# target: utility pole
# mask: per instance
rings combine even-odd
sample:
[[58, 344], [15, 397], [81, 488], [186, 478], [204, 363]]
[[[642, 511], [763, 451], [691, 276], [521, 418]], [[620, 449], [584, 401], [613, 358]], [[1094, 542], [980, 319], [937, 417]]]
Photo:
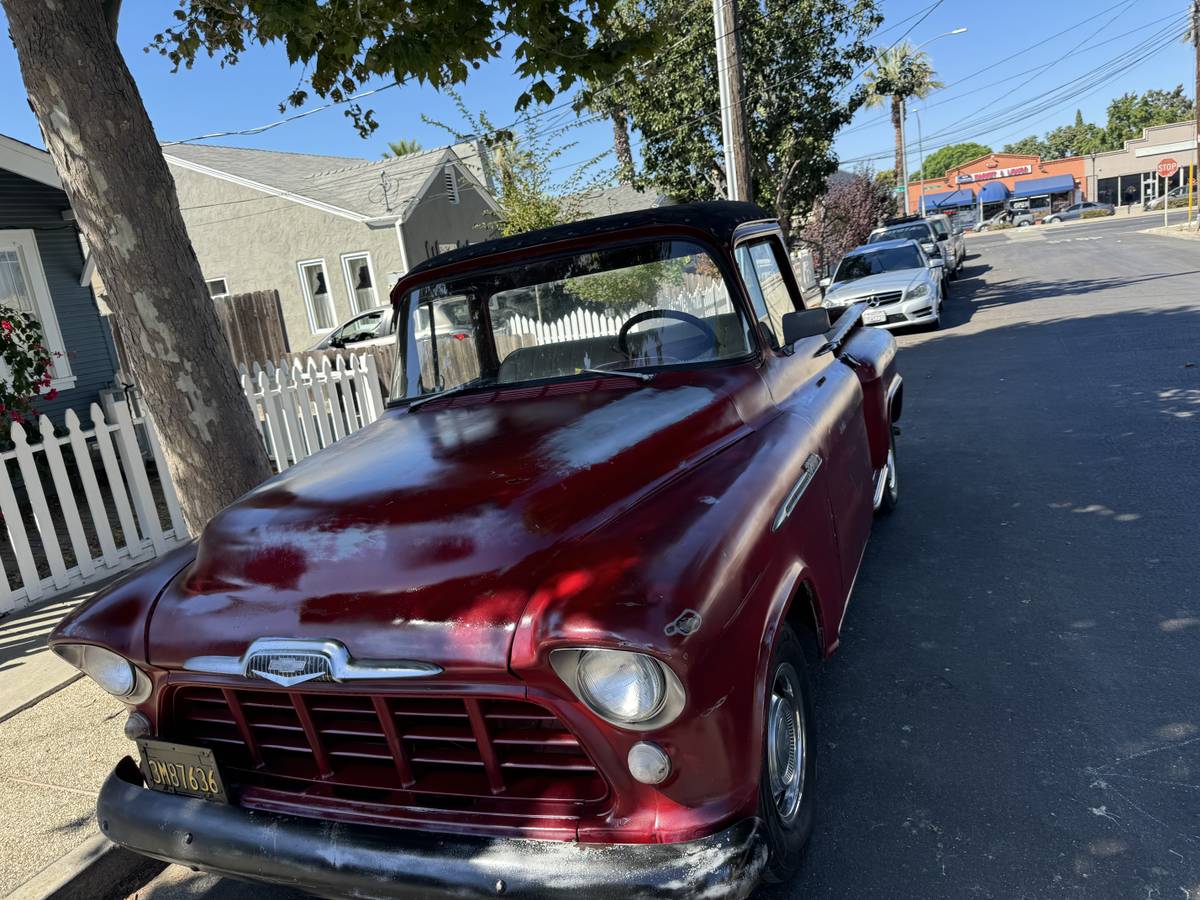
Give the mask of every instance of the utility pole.
[[920, 190], [919, 209], [919, 215], [924, 216], [926, 211], [925, 198], [923, 144], [921, 124], [919, 110], [913, 110], [916, 116], [918, 131], [919, 177]]
[[[1197, 133], [1196, 138], [1197, 174], [1200, 174], [1200, 0], [1193, 0], [1192, 7], [1192, 16], [1190, 36], [1194, 47], [1195, 65], [1194, 71], [1195, 85], [1194, 103], [1196, 110], [1196, 123]], [[1191, 205], [1192, 187], [1189, 185], [1189, 227], [1191, 218]], [[1191, 172], [1191, 167], [1189, 167], [1189, 175]]]
[[902, 149], [898, 179], [899, 184], [902, 188], [903, 206], [903, 213], [906, 217], [911, 213], [908, 186], [907, 145], [906, 118], [907, 112], [905, 99], [901, 97], [900, 104], [901, 136], [901, 145]]
[[728, 200], [751, 200], [753, 195], [751, 183], [748, 144], [746, 133], [739, 34], [738, 30], [736, 0], [713, 0], [714, 24], [720, 100], [722, 119], [722, 137], [724, 149]]

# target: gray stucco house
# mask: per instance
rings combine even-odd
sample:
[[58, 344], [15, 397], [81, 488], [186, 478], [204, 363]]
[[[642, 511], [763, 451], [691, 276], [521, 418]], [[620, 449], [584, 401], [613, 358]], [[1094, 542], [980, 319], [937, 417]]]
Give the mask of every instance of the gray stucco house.
[[100, 391], [113, 386], [118, 365], [111, 332], [98, 306], [71, 206], [47, 152], [0, 134], [0, 306], [18, 309], [37, 316], [43, 328], [48, 348], [62, 354], [54, 363], [52, 387], [59, 392], [55, 400], [37, 401], [38, 409], [59, 424], [66, 409], [73, 408], [85, 424], [90, 423], [89, 405], [100, 400]]
[[181, 210], [212, 296], [277, 290], [290, 350], [302, 351], [354, 314], [385, 303], [391, 286], [413, 265], [444, 250], [488, 239], [494, 233], [487, 225], [497, 206], [486, 185], [485, 168], [476, 144], [462, 144], [376, 161], [348, 157], [326, 156], [193, 144], [169, 144], [162, 149], [176, 183]]

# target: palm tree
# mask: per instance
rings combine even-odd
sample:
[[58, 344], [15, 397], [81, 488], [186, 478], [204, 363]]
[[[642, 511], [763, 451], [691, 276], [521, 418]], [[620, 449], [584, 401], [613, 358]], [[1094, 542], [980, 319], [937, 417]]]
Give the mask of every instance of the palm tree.
[[866, 102], [867, 107], [879, 107], [890, 101], [895, 140], [895, 180], [899, 185], [903, 176], [904, 143], [903, 136], [903, 104], [910, 98], [922, 99], [944, 85], [934, 78], [934, 71], [927, 55], [905, 40], [878, 54], [873, 69], [866, 74]]
[[399, 157], [419, 152], [422, 150], [422, 146], [415, 140], [406, 138], [402, 138], [396, 141], [388, 141], [389, 150], [382, 154], [382, 158]]

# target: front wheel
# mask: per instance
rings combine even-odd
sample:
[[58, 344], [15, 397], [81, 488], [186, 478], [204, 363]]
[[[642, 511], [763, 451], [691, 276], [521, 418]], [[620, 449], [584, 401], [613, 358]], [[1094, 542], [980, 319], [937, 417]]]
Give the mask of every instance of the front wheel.
[[815, 727], [812, 698], [804, 655], [799, 640], [791, 627], [785, 624], [776, 645], [767, 682], [765, 701], [764, 755], [760, 783], [759, 815], [763, 823], [769, 853], [764, 879], [779, 883], [791, 878], [799, 868], [813, 826], [815, 765]]
[[1055, 217], [1052, 217], [1045, 220], [1045, 224], [1056, 224], [1062, 220]]

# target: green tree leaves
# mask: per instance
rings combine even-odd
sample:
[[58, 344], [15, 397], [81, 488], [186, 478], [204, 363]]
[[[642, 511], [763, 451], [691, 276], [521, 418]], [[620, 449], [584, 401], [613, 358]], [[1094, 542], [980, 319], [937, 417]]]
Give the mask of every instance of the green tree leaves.
[[[199, 54], [217, 58], [222, 65], [235, 65], [249, 44], [280, 45], [291, 63], [305, 65], [311, 92], [335, 102], [347, 101], [372, 79], [417, 80], [440, 88], [463, 82], [475, 68], [501, 55], [501, 38], [511, 38], [517, 72], [532, 83], [517, 104], [523, 109], [533, 102], [547, 103], [581, 77], [597, 82], [611, 81], [630, 60], [649, 55], [660, 43], [660, 32], [612, 29], [617, 0], [458, 0], [448, 3], [402, 0], [357, 0], [351, 3], [320, 0], [180, 0], [174, 19], [148, 46], [170, 59], [176, 68], [192, 66]], [[352, 106], [347, 111], [363, 135], [377, 127], [370, 109]], [[303, 104], [308, 92], [299, 88], [281, 101], [281, 108]]]
[[942, 177], [946, 171], [961, 164], [991, 153], [992, 148], [975, 142], [967, 142], [945, 146], [925, 158], [923, 172], [913, 174], [909, 180], [934, 179]]
[[[831, 145], [837, 130], [847, 123], [862, 100], [861, 94], [848, 90], [853, 75], [872, 54], [864, 39], [880, 20], [873, 0], [766, 0], [743, 6], [739, 16], [745, 104], [754, 200], [777, 213], [787, 232], [794, 217], [807, 212], [838, 164]], [[612, 103], [627, 111], [631, 125], [640, 135], [645, 181], [682, 201], [724, 198], [726, 189], [711, 5], [688, 0], [646, 0], [641, 8], [625, 4], [625, 32], [651, 31], [675, 37], [637, 73], [626, 72], [607, 89]], [[604, 109], [593, 96], [590, 107]]]
[[1195, 118], [1194, 102], [1185, 95], [1183, 85], [1178, 85], [1171, 91], [1152, 89], [1142, 94], [1126, 93], [1110, 102], [1107, 112], [1107, 122], [1104, 128], [1084, 121], [1081, 111], [1077, 110], [1074, 123], [1051, 130], [1041, 141], [1034, 135], [1004, 146], [1003, 152], [1038, 155], [1046, 160], [1122, 149], [1125, 141], [1141, 137], [1145, 128], [1174, 123]]

